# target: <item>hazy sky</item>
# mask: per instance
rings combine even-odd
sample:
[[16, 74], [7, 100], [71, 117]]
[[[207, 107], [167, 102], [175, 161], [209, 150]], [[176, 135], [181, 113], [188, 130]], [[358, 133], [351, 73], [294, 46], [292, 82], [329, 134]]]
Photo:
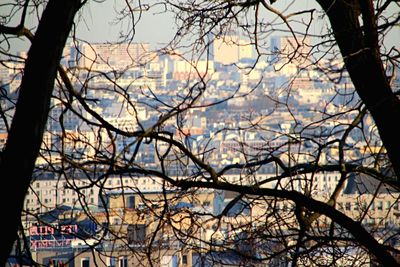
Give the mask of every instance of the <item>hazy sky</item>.
[[[124, 4], [126, 1], [116, 0], [107, 0], [102, 3], [89, 0], [87, 4], [83, 8], [77, 18], [78, 26], [77, 33], [78, 37], [91, 42], [112, 42], [118, 39], [119, 32], [128, 30], [132, 25], [124, 24], [115, 24], [116, 9], [118, 9], [116, 3]], [[167, 13], [162, 13], [163, 10], [161, 5], [141, 13], [141, 18], [136, 28], [136, 33], [133, 42], [147, 42], [151, 44], [153, 48], [158, 48], [172, 39], [175, 32], [176, 28], [172, 15]], [[296, 1], [288, 0], [281, 0], [276, 2], [273, 7], [285, 6], [290, 3], [294, 3], [298, 6], [291, 5], [293, 10], [298, 10], [299, 6], [307, 9], [315, 7], [315, 0]], [[390, 37], [389, 46], [400, 46], [400, 26]], [[25, 44], [18, 43], [15, 49], [22, 50], [28, 49], [27, 41]], [[320, 31], [321, 24], [316, 23], [311, 30]], [[134, 12], [135, 20], [139, 16], [139, 12]], [[145, 3], [150, 1], [141, 1]], [[264, 14], [268, 12], [263, 10]]]
[[[96, 42], [103, 42], [116, 40], [120, 30], [126, 30], [126, 25], [113, 26], [112, 23], [115, 18], [115, 14], [116, 2], [121, 3], [121, 1], [115, 0], [108, 0], [104, 3], [91, 2], [81, 11], [81, 17], [85, 19], [80, 21], [79, 34], [86, 39]], [[142, 12], [140, 21], [136, 28], [136, 32], [134, 42], [149, 42], [154, 47], [158, 47], [171, 40], [176, 29], [175, 23], [171, 14], [163, 13], [162, 5], [154, 8], [149, 11]], [[318, 8], [314, 0], [295, 1], [289, 0], [280, 0], [273, 5], [277, 8], [285, 7], [290, 3], [292, 10]], [[400, 46], [400, 25], [394, 33], [394, 30], [388, 41], [390, 46]], [[314, 23], [312, 31], [320, 32], [321, 23]], [[139, 12], [135, 12], [135, 16], [139, 17]], [[263, 10], [264, 14], [272, 15]], [[398, 7], [391, 5], [392, 9]], [[313, 17], [316, 17], [321, 14], [317, 14]]]
[[[79, 18], [79, 28], [78, 35], [88, 40], [95, 42], [104, 42], [117, 40], [120, 31], [125, 31], [132, 26], [125, 23], [119, 24], [115, 24], [116, 14], [115, 10], [116, 6], [114, 1], [107, 1], [104, 3], [96, 3], [92, 2], [85, 6], [81, 13], [81, 18]], [[135, 33], [134, 42], [148, 42], [155, 46], [164, 44], [172, 39], [174, 32], [176, 28], [174, 23], [173, 18], [170, 14], [163, 13], [161, 7], [152, 8], [150, 11], [134, 12], [135, 20], [141, 15], [140, 19], [135, 29]]]
[[[115, 23], [116, 15], [116, 8], [114, 0], [108, 0], [101, 3], [89, 1], [80, 11], [75, 20], [78, 26], [76, 31], [78, 38], [91, 42], [113, 42], [117, 40], [120, 31], [126, 31], [131, 25]], [[173, 19], [171, 15], [160, 13], [162, 10], [159, 8], [154, 8], [154, 10], [142, 12], [140, 20], [138, 24], [135, 28], [136, 30], [133, 42], [148, 42], [154, 47], [160, 47], [172, 39], [175, 30]], [[19, 41], [14, 41], [12, 51], [23, 51], [29, 49], [29, 42], [22, 36]], [[31, 17], [26, 20], [27, 27], [34, 32], [36, 29], [37, 21], [36, 17]], [[19, 23], [19, 18], [15, 20], [8, 26], [15, 26]], [[139, 12], [134, 12], [135, 19], [139, 17]], [[0, 9], [0, 14], [4, 14], [4, 10]], [[117, 0], [118, 3], [122, 2]], [[0, 44], [3, 46], [6, 44]]]

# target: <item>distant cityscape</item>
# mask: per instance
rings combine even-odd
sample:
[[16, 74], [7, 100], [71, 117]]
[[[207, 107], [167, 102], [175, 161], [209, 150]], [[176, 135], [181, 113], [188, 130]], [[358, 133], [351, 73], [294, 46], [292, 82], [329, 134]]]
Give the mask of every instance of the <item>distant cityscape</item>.
[[[213, 152], [208, 155], [209, 161], [222, 166], [241, 161], [242, 153], [237, 147], [244, 143], [247, 152], [251, 155], [258, 156], [261, 147], [267, 146], [277, 149], [287, 142], [289, 134], [294, 136], [301, 131], [303, 135], [313, 137], [328, 133], [350, 123], [354, 118], [357, 112], [348, 112], [333, 119], [327, 119], [330, 115], [352, 109], [359, 100], [348, 77], [342, 76], [339, 83], [331, 83], [333, 78], [322, 74], [307, 58], [309, 39], [305, 40], [303, 50], [294, 50], [292, 37], [274, 37], [271, 42], [274, 46], [269, 57], [261, 57], [256, 64], [253, 48], [238, 37], [232, 36], [227, 40], [218, 39], [211, 45], [212, 54], [207, 60], [189, 61], [178, 55], [159, 54], [149, 52], [149, 44], [143, 43], [119, 44], [82, 44], [78, 46], [73, 45], [66, 47], [62, 63], [70, 68], [71, 79], [75, 84], [77, 91], [85, 91], [85, 97], [94, 100], [89, 102], [90, 107], [111, 124], [120, 129], [133, 131], [152, 126], [158, 118], [185, 99], [189, 87], [196, 86], [201, 79], [206, 88], [194, 106], [187, 110], [178, 125], [176, 119], [172, 118], [164, 122], [165, 129], [177, 135], [184, 135], [192, 150], [201, 150], [211, 136]], [[81, 118], [65, 107], [61, 96], [53, 99], [45, 141], [46, 147], [59, 146], [61, 128], [72, 137], [77, 134], [83, 136], [90, 142], [96, 139], [96, 133], [82, 122]], [[17, 89], [21, 78], [21, 65], [11, 63], [6, 67], [0, 65], [0, 78], [2, 82], [2, 88], [12, 96]], [[153, 147], [151, 143], [142, 149], [136, 157], [136, 161], [148, 165], [157, 164]], [[358, 149], [362, 153], [366, 146], [360, 133], [356, 131], [349, 137], [355, 145], [353, 153]], [[119, 137], [116, 141], [116, 149], [120, 152], [131, 140]], [[319, 61], [320, 66], [342, 68], [341, 63]], [[0, 127], [0, 146], [6, 139], [4, 121]], [[374, 130], [371, 119], [363, 125], [368, 133]], [[313, 127], [303, 127], [324, 119], [324, 124]], [[266, 131], [258, 131], [250, 128], [255, 122]], [[226, 130], [221, 134], [217, 134], [223, 129], [234, 129], [238, 127], [249, 130], [245, 131]], [[127, 98], [136, 105], [134, 110], [127, 104]], [[90, 148], [86, 147], [82, 154], [91, 155]], [[85, 110], [81, 110], [83, 117], [91, 117]], [[2, 100], [3, 110], [7, 110], [7, 102]], [[200, 88], [192, 88], [193, 92], [199, 92]], [[288, 147], [282, 147], [279, 151], [284, 152]], [[286, 57], [294, 57], [290, 63]], [[21, 53], [22, 58], [26, 57], [26, 53]], [[79, 143], [72, 143], [75, 148]], [[64, 149], [68, 150], [66, 141]], [[60, 122], [62, 114], [62, 127]]]
[[[68, 67], [68, 73], [77, 93], [84, 95], [89, 106], [111, 125], [124, 131], [133, 132], [153, 127], [163, 115], [170, 114], [181, 103], [190, 103], [190, 107], [178, 116], [167, 117], [162, 126], [164, 131], [171, 133], [176, 140], [180, 140], [195, 154], [201, 154], [205, 161], [218, 170], [230, 165], [261, 160], [271, 155], [281, 158], [286, 164], [294, 154], [296, 164], [307, 163], [316, 159], [317, 144], [305, 139], [318, 139], [321, 143], [341, 137], [345, 128], [353, 122], [358, 113], [359, 99], [350, 80], [345, 73], [322, 73], [325, 68], [341, 70], [342, 62], [318, 60], [318, 65], [311, 60], [311, 40], [304, 39], [299, 50], [293, 37], [271, 37], [271, 51], [258, 59], [252, 46], [233, 34], [213, 41], [207, 59], [188, 60], [178, 53], [151, 52], [148, 43], [96, 44], [71, 44], [66, 47], [61, 64]], [[155, 175], [111, 175], [106, 177], [101, 188], [92, 181], [103, 176], [89, 177], [83, 172], [45, 172], [36, 173], [25, 199], [25, 217], [23, 221], [32, 254], [36, 261], [47, 266], [93, 266], [94, 262], [100, 266], [120, 267], [146, 265], [152, 256], [157, 266], [214, 266], [212, 252], [206, 252], [207, 245], [216, 239], [228, 240], [235, 225], [254, 218], [262, 217], [266, 210], [293, 211], [293, 204], [283, 200], [272, 203], [244, 197], [215, 229], [215, 218], [238, 194], [219, 190], [201, 189], [179, 201], [175, 201], [176, 189]], [[95, 158], [98, 147], [87, 145], [103, 140], [102, 148], [108, 153], [135, 155], [135, 162], [145, 169], [156, 170], [160, 168], [160, 151], [168, 151], [168, 143], [144, 142], [137, 152], [132, 144], [136, 138], [116, 135], [112, 141], [105, 132], [96, 132], [83, 118], [92, 119], [93, 115], [80, 108], [78, 102], [71, 102], [68, 109], [62, 90], [55, 89], [43, 145], [46, 150], [37, 161], [38, 166], [51, 162], [55, 164], [61, 163], [60, 152], [77, 162]], [[396, 232], [400, 226], [399, 193], [388, 187], [381, 187], [378, 194], [372, 189], [379, 187], [375, 179], [360, 174], [351, 174], [336, 202], [339, 210], [363, 224]], [[275, 165], [269, 162], [250, 174], [233, 169], [222, 176], [229, 183], [292, 190], [302, 192], [312, 184], [312, 194], [318, 200], [327, 201], [339, 183], [341, 172], [337, 171], [297, 174], [279, 179], [273, 179], [284, 172]], [[147, 239], [157, 227], [157, 214], [162, 213], [162, 202], [170, 198], [170, 205], [180, 211], [174, 214], [184, 232], [191, 227], [184, 217], [188, 211], [206, 214], [191, 241], [196, 249], [184, 246], [168, 227], [156, 238], [158, 247], [150, 253], [144, 249]], [[369, 164], [375, 159], [373, 155], [382, 148], [373, 120], [367, 117], [362, 124], [362, 131], [352, 131], [345, 141], [350, 145], [344, 152], [344, 161]], [[12, 118], [10, 102], [18, 93], [23, 63], [10, 62], [6, 65], [0, 65], [0, 86], [12, 99], [1, 99], [2, 109]], [[191, 160], [184, 166], [172, 158], [166, 172], [177, 179], [184, 179], [196, 173], [197, 167]], [[318, 165], [336, 163], [340, 153], [337, 146], [324, 149], [318, 156]], [[340, 260], [344, 264], [369, 261], [368, 255], [361, 256], [355, 249], [347, 252]], [[222, 265], [239, 266], [243, 260], [215, 250]], [[113, 228], [118, 233], [122, 243], [115, 244], [106, 238], [96, 240], [100, 235], [107, 236], [101, 225]], [[7, 141], [7, 124], [12, 122], [1, 120], [0, 125], [0, 147]], [[271, 260], [268, 266], [280, 266], [285, 260], [283, 255], [279, 261]], [[395, 88], [400, 88], [400, 79], [396, 78]], [[141, 211], [151, 208], [153, 212], [145, 213]], [[138, 252], [133, 257], [130, 253], [131, 249]], [[27, 53], [20, 53], [21, 58], [26, 58]], [[369, 209], [368, 216], [360, 216]], [[149, 198], [154, 206], [148, 207]], [[63, 220], [63, 227], [56, 224]], [[81, 113], [72, 112], [75, 107]], [[105, 210], [110, 212], [106, 219]], [[94, 254], [94, 247], [100, 253]]]

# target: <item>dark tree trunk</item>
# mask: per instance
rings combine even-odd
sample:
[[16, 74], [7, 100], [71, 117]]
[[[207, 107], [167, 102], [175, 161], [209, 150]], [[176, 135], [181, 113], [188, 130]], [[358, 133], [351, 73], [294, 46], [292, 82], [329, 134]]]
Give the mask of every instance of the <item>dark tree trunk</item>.
[[0, 265], [4, 266], [11, 251], [17, 236], [18, 226], [21, 222], [21, 212], [23, 208], [24, 199], [30, 183], [33, 169], [40, 148], [49, 110], [50, 101], [58, 66], [64, 46], [72, 26], [74, 17], [81, 4], [81, 0], [50, 0], [44, 11], [30, 49], [28, 55], [15, 112], [5, 149], [1, 157], [0, 174], [4, 190], [11, 194], [0, 194], [0, 202], [3, 206], [2, 212], [6, 216], [2, 222], [3, 232], [1, 236], [2, 249], [0, 255]]
[[[400, 101], [393, 92], [387, 78], [380, 55], [378, 41], [376, 22], [372, 0], [358, 1], [349, 1], [339, 0], [335, 1], [327, 0], [316, 0], [325, 11], [330, 21], [335, 38], [344, 60], [345, 66], [351, 78], [357, 92], [371, 114], [376, 124], [384, 146], [385, 147], [397, 178], [397, 184], [400, 180], [400, 140], [396, 121], [400, 116]], [[363, 22], [362, 28], [359, 22], [360, 14]]]
[[[338, 46], [344, 60], [345, 66], [351, 78], [357, 92], [363, 102], [371, 114], [376, 124], [384, 146], [386, 149], [394, 171], [397, 177], [396, 184], [399, 184], [400, 178], [400, 139], [398, 133], [398, 126], [396, 122], [400, 115], [400, 101], [393, 92], [386, 75], [380, 55], [376, 21], [374, 12], [373, 1], [369, 0], [360, 1], [356, 0], [338, 0], [334, 1], [328, 0], [316, 0], [325, 11], [330, 21], [333, 32]], [[378, 261], [382, 263], [386, 266], [396, 266], [400, 265], [394, 258], [382, 252], [375, 255]], [[365, 247], [372, 248], [375, 240], [365, 241]], [[359, 18], [362, 18], [363, 26], [360, 25]], [[362, 234], [357, 238], [363, 238]], [[390, 261], [385, 263], [386, 259]]]

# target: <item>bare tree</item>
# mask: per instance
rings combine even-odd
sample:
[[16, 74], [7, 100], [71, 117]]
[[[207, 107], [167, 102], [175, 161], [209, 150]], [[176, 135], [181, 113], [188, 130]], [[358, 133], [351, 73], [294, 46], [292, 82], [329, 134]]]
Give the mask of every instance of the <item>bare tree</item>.
[[[34, 38], [24, 27], [24, 18], [18, 27], [1, 26], [5, 45], [10, 35], [25, 35], [32, 41], [16, 106], [13, 93], [2, 91], [2, 119], [9, 136], [2, 157], [2, 172], [10, 176], [32, 177], [32, 184], [22, 187], [17, 179], [7, 180], [7, 188], [21, 189], [18, 206], [22, 206], [23, 194], [27, 192], [17, 246], [35, 246], [35, 223], [40, 223], [51, 234], [58, 232], [81, 240], [87, 249], [71, 255], [70, 262], [92, 257], [97, 265], [110, 265], [116, 259], [146, 266], [160, 264], [169, 257], [178, 257], [183, 264], [224, 265], [226, 258], [234, 259], [232, 265], [256, 265], [290, 262], [294, 265], [363, 265], [377, 262], [385, 266], [397, 266], [398, 210], [398, 165], [396, 127], [389, 115], [399, 113], [395, 73], [398, 67], [398, 48], [385, 50], [384, 38], [398, 23], [397, 2], [371, 1], [367, 4], [343, 1], [317, 1], [322, 8], [296, 9], [293, 3], [278, 10], [280, 3], [261, 1], [166, 1], [152, 5], [126, 2], [119, 11], [118, 18], [122, 24], [128, 22], [129, 28], [118, 43], [105, 45], [91, 44], [73, 35], [71, 51], [57, 67], [73, 18], [82, 3], [65, 3], [69, 8], [59, 7], [68, 13], [60, 43], [54, 43], [58, 53], [49, 55], [51, 70], [39, 69], [46, 77], [46, 96], [29, 96], [26, 101], [44, 101], [40, 123], [28, 116], [34, 114], [22, 104], [24, 92], [34, 84], [28, 78], [38, 70], [34, 51], [46, 13], [61, 16], [58, 11], [46, 11], [57, 5], [49, 1]], [[153, 11], [174, 13], [177, 32], [169, 44], [155, 53], [145, 45], [133, 42], [135, 27], [144, 13]], [[41, 129], [31, 140], [27, 138], [28, 129], [16, 129], [19, 110], [28, 110], [24, 121], [32, 122], [32, 132]], [[254, 57], [218, 58], [216, 53], [251, 48], [256, 52]], [[328, 32], [312, 32], [316, 13], [330, 20]], [[308, 105], [307, 90], [318, 85], [321, 100]], [[15, 240], [20, 215], [16, 214], [10, 222], [10, 245]], [[268, 39], [274, 33], [285, 33], [284, 45], [274, 47]], [[22, 160], [21, 153], [29, 156], [29, 169], [17, 167]], [[43, 196], [45, 183], [51, 183], [50, 189], [55, 198]], [[18, 148], [40, 150], [40, 154], [34, 167], [37, 152], [25, 153]], [[30, 5], [28, 1], [21, 6], [23, 19]], [[57, 38], [51, 30], [43, 26], [43, 32]], [[208, 123], [199, 121], [206, 110]], [[73, 232], [64, 225], [80, 225]], [[167, 72], [171, 65], [176, 63], [176, 71]], [[43, 53], [53, 49], [40, 45]], [[113, 59], [113, 50], [123, 55]], [[41, 141], [47, 118], [47, 130]], [[213, 127], [208, 133], [201, 132], [208, 127]], [[10, 205], [14, 213], [22, 211]], [[84, 228], [86, 222], [96, 228]], [[9, 163], [11, 155], [15, 155], [13, 164]], [[6, 48], [1, 55], [10, 56]], [[9, 116], [14, 119], [8, 128]], [[22, 60], [11, 54], [12, 60]]]
[[[80, 1], [52, 1], [47, 5], [42, 17], [40, 24], [34, 38], [29, 34], [24, 25], [25, 17], [29, 2], [27, 0], [23, 7], [20, 24], [14, 28], [2, 26], [0, 30], [2, 34], [13, 34], [17, 35], [24, 34], [33, 40], [27, 61], [15, 111], [4, 151], [2, 151], [0, 173], [4, 180], [4, 184], [14, 195], [12, 204], [6, 205], [5, 212], [11, 216], [5, 223], [6, 228], [11, 230], [4, 233], [3, 238], [5, 246], [4, 251], [1, 255], [1, 264], [5, 264], [16, 238], [16, 234], [20, 224], [20, 218], [23, 207], [23, 201], [31, 180], [32, 173], [39, 150], [48, 115], [50, 100], [59, 61], [67, 38], [73, 23], [73, 19], [80, 6]], [[0, 198], [3, 203], [9, 202], [7, 193]]]

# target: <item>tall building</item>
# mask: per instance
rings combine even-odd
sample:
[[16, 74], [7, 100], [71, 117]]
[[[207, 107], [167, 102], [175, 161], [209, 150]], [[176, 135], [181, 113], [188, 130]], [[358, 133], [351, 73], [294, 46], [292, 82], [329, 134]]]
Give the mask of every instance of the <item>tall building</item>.
[[305, 37], [299, 36], [295, 38], [294, 36], [275, 36], [271, 38], [271, 46], [270, 46], [272, 57], [271, 59], [273, 63], [282, 62], [286, 62], [290, 60], [294, 64], [302, 66], [309, 61], [307, 59], [311, 50], [310, 43], [310, 37]]
[[217, 62], [226, 65], [237, 63], [241, 60], [248, 58], [252, 58], [252, 51], [253, 47], [246, 40], [242, 39], [237, 35], [229, 35], [214, 39], [212, 47], [213, 58], [215, 62]]
[[81, 62], [80, 62], [83, 67], [97, 70], [124, 69], [128, 67], [135, 67], [146, 63], [150, 58], [150, 47], [148, 43], [124, 43], [118, 44], [100, 43], [95, 44], [83, 44], [81, 50], [82, 57], [80, 58]]
[[173, 75], [173, 79], [177, 80], [181, 80], [196, 79], [200, 77], [204, 77], [206, 75], [212, 75], [214, 71], [214, 66], [213, 61], [200, 60], [196, 62], [191, 62], [183, 60], [175, 60], [173, 63], [173, 68], [174, 70]]

